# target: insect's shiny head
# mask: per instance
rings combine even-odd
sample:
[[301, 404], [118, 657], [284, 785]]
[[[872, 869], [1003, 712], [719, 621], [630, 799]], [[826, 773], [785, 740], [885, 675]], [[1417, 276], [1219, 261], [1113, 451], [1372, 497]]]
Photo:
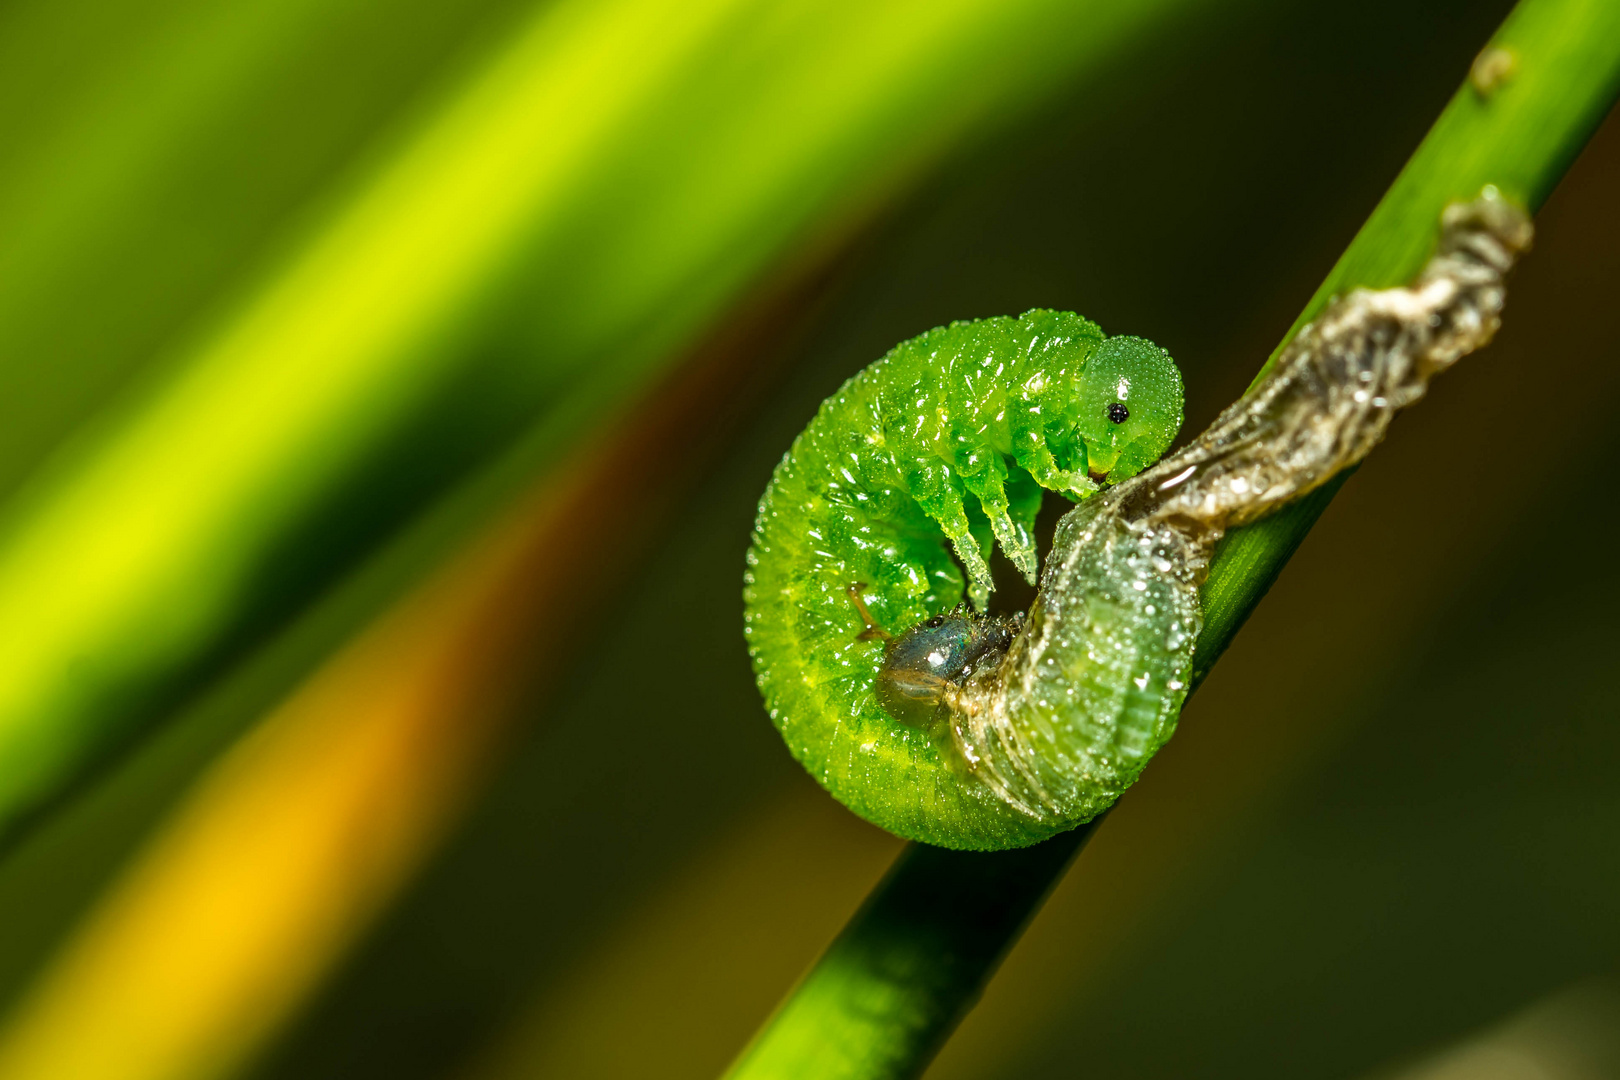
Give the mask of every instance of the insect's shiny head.
[[884, 659], [873, 689], [881, 706], [893, 719], [910, 726], [927, 729], [934, 723], [949, 691], [963, 682], [982, 664], [999, 662], [1010, 646], [1022, 623], [1022, 616], [979, 616], [963, 607], [934, 617], [889, 640]]
[[1160, 458], [1178, 433], [1183, 417], [1183, 387], [1180, 374], [1167, 351], [1142, 338], [1123, 336], [1106, 339], [1088, 358], [1080, 381], [1077, 432], [1086, 447], [1089, 472], [1098, 480], [1118, 481], [1136, 474]]

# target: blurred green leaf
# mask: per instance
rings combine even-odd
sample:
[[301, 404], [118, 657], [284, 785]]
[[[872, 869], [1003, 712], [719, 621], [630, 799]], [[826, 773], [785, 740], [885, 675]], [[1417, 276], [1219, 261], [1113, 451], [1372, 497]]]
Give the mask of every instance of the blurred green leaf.
[[[81, 436], [7, 506], [0, 547], [0, 824], [44, 799], [125, 731], [159, 711], [188, 677], [207, 673], [241, 640], [261, 632], [472, 470], [522, 442], [520, 474], [539, 468], [620, 403], [765, 270], [827, 251], [915, 170], [966, 133], [1024, 103], [1177, 5], [1177, 0], [1069, 6], [1055, 1], [845, 4], [572, 0], [544, 7], [354, 181], [281, 264], [212, 318], [149, 391]], [[101, 162], [79, 176], [92, 188], [119, 174], [119, 140], [144, 140], [170, 105], [207, 98], [213, 81], [252, 77], [233, 49], [257, 39], [250, 12], [243, 23], [189, 23], [195, 82], [95, 136], [62, 159]], [[111, 203], [63, 201], [56, 245]], [[177, 171], [190, 144], [175, 136]]]
[[134, 378], [176, 358], [173, 338], [247, 279], [315, 208], [336, 178], [358, 167], [385, 130], [407, 123], [476, 53], [481, 40], [510, 21], [519, 0], [476, 0], [450, 5], [421, 2], [249, 0], [224, 5], [185, 0], [22, 0], [0, 6], [0, 399], [9, 404], [0, 433], [0, 493], [9, 493], [71, 427]]

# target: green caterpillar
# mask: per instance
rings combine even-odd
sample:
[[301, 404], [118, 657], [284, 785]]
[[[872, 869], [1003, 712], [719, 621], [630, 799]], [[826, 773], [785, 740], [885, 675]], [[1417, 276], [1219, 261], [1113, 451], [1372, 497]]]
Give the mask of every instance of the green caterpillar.
[[[1183, 400], [1181, 376], [1165, 351], [1139, 338], [1105, 336], [1095, 324], [1074, 314], [1036, 310], [1023, 315], [954, 323], [906, 341], [850, 380], [827, 401], [781, 462], [762, 500], [748, 560], [745, 631], [771, 714], [796, 756], [833, 794], [857, 813], [903, 836], [948, 846], [1021, 846], [1050, 832], [980, 783], [969, 783], [951, 746], [934, 731], [896, 722], [873, 693], [888, 650], [861, 617], [868, 609], [880, 630], [894, 636], [959, 604], [965, 585], [951, 549], [969, 573], [968, 590], [981, 612], [991, 587], [988, 559], [995, 541], [1032, 582], [1038, 567], [1032, 531], [1044, 488], [1079, 500], [1159, 459], [1180, 428]], [[960, 614], [942, 627], [946, 636], [973, 637], [979, 623]]]
[[[832, 794], [861, 816], [904, 837], [953, 848], [998, 849], [1027, 845], [1091, 819], [1114, 802], [1173, 732], [1187, 690], [1202, 617], [1200, 592], [1214, 546], [1227, 529], [1257, 519], [1320, 485], [1371, 451], [1397, 411], [1420, 399], [1433, 375], [1489, 341], [1499, 324], [1505, 275], [1532, 238], [1528, 219], [1489, 188], [1480, 199], [1446, 210], [1438, 252], [1411, 286], [1341, 296], [1300, 332], [1263, 381], [1194, 441], [1154, 466], [1180, 426], [1182, 383], [1167, 353], [1138, 338], [1108, 338], [1079, 316], [1049, 312], [955, 324], [902, 344], [830, 397], [779, 465], [760, 505], [745, 580], [745, 633], [769, 712], [796, 757]], [[1035, 602], [1027, 615], [984, 616], [992, 536], [1028, 576], [1037, 568], [1030, 534], [1042, 487], [1084, 500], [1060, 521]], [[968, 571], [976, 611], [960, 604], [964, 580], [945, 550], [948, 537]]]

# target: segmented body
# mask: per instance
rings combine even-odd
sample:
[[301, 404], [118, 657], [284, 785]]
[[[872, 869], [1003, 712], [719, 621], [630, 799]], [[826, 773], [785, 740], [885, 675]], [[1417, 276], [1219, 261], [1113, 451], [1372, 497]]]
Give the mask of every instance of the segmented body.
[[[895, 635], [954, 606], [967, 585], [981, 611], [990, 588], [988, 561], [994, 540], [1032, 580], [1038, 567], [1032, 532], [1044, 488], [1082, 499], [1099, 489], [1093, 473], [1110, 479], [1136, 472], [1159, 457], [1180, 426], [1182, 393], [1179, 375], [1163, 350], [1136, 338], [1106, 338], [1096, 325], [1074, 314], [1034, 310], [1024, 316], [954, 324], [907, 341], [852, 379], [826, 402], [780, 464], [761, 503], [748, 561], [746, 634], [770, 712], [796, 756], [833, 793], [857, 812], [901, 834], [957, 847], [963, 831], [994, 833], [996, 846], [1016, 846], [1038, 837], [1029, 817], [972, 780], [947, 742], [933, 733], [896, 722], [877, 702], [872, 688], [886, 657], [883, 642], [863, 636], [863, 622], [848, 587], [859, 581], [875, 622]], [[967, 583], [950, 554], [953, 548], [971, 576]]]

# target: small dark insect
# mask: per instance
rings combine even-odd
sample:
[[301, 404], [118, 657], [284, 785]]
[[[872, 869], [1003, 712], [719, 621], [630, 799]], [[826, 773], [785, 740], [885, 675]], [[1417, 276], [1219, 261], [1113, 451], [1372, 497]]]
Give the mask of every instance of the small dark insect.
[[866, 583], [853, 583], [848, 592], [867, 627], [860, 636], [867, 639], [882, 638], [885, 642], [885, 659], [874, 683], [873, 692], [888, 715], [906, 725], [926, 730], [932, 729], [953, 692], [985, 662], [999, 663], [1021, 627], [1024, 616], [980, 616], [963, 603], [898, 635], [890, 635], [874, 622], [861, 597]]
[[1106, 412], [1108, 419], [1113, 423], [1118, 424], [1123, 423], [1129, 418], [1130, 414], [1129, 410], [1123, 403], [1115, 402], [1108, 406]]

